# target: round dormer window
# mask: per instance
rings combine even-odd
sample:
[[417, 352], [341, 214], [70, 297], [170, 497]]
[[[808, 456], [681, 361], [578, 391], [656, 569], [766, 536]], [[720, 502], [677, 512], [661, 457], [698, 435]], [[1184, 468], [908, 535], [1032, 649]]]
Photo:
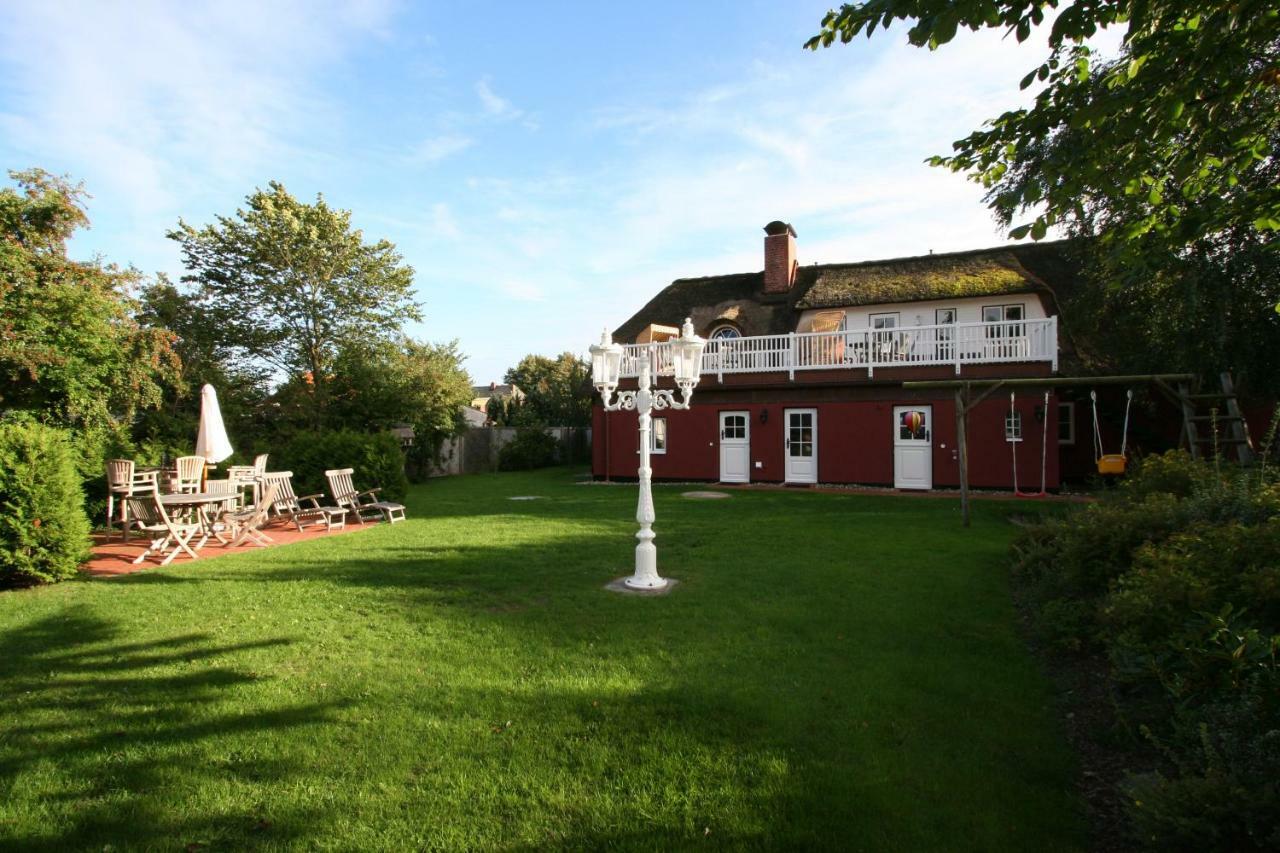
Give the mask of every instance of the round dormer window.
[[735, 326], [729, 325], [721, 325], [714, 328], [708, 335], [708, 340], [727, 340], [736, 339], [741, 337], [741, 332]]

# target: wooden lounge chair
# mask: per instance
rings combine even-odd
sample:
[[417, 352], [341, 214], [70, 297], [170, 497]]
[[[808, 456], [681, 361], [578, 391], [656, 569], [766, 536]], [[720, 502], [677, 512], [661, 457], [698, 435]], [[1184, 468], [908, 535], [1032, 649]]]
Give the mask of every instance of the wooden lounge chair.
[[117, 504], [117, 496], [119, 496], [119, 520], [121, 524], [123, 541], [128, 542], [130, 524], [129, 523], [128, 498], [140, 493], [155, 491], [157, 487], [157, 471], [137, 472], [134, 461], [123, 459], [113, 459], [106, 462], [106, 473], [108, 490], [107, 501], [107, 537], [111, 535], [112, 520]]
[[218, 520], [231, 538], [225, 545], [232, 547], [248, 542], [264, 548], [274, 541], [260, 530], [265, 525], [271, 504], [276, 498], [278, 488], [277, 484], [269, 484], [264, 488], [263, 499], [259, 503], [244, 510], [223, 513]]
[[264, 475], [263, 482], [265, 486], [275, 485], [277, 489], [271, 509], [276, 515], [294, 523], [299, 531], [303, 531], [305, 521], [310, 520], [316, 524], [324, 523], [327, 532], [345, 527], [346, 508], [321, 505], [322, 493], [296, 497], [291, 480], [292, 472], [285, 472], [269, 472]]
[[362, 513], [370, 510], [381, 514], [389, 523], [404, 520], [405, 507], [399, 503], [377, 500], [378, 489], [357, 491], [352, 482], [353, 468], [325, 470], [325, 475], [334, 503], [354, 515], [361, 524], [366, 523]]
[[136, 565], [149, 556], [167, 554], [159, 565], [168, 565], [180, 551], [186, 552], [193, 560], [199, 556], [190, 546], [189, 542], [203, 531], [199, 519], [175, 520], [169, 516], [159, 498], [158, 491], [153, 490], [149, 495], [128, 497], [129, 513], [133, 516], [133, 522], [140, 530], [152, 534], [152, 539], [147, 549], [132, 562]]

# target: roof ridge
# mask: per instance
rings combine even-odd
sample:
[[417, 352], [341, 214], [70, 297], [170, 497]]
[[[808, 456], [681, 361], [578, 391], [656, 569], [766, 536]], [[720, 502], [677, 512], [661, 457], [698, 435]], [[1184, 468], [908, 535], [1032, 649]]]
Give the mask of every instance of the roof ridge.
[[1013, 251], [1020, 249], [1065, 245], [1071, 241], [1065, 239], [1049, 241], [1042, 241], [1034, 243], [1017, 243], [978, 249], [974, 249], [887, 258], [817, 264], [800, 265], [800, 269], [826, 269], [859, 267], [933, 259], [945, 259]]

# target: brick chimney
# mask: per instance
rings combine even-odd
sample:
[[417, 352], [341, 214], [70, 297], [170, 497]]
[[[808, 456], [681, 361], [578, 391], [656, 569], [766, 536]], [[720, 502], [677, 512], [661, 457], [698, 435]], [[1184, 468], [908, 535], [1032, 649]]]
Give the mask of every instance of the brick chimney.
[[764, 255], [765, 259], [764, 274], [764, 293], [769, 294], [788, 293], [794, 282], [798, 263], [796, 257], [796, 233], [790, 224], [779, 221], [774, 221], [765, 226]]

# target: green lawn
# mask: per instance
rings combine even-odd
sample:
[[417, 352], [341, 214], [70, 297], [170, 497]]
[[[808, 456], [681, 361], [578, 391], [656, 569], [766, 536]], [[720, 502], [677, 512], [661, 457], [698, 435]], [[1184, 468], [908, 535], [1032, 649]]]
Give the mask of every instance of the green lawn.
[[659, 570], [682, 581], [669, 597], [641, 599], [605, 592], [602, 584], [631, 570], [635, 487], [585, 484], [561, 471], [453, 478], [414, 489], [407, 524], [105, 580], [0, 595], [0, 846], [26, 849], [241, 848], [814, 847], [866, 850], [1071, 850], [1083, 846], [1083, 822], [1072, 789], [1073, 761], [1053, 721], [1048, 685], [1016, 634], [1005, 569], [1011, 504], [976, 502], [973, 529], [960, 529], [956, 501], [788, 491], [735, 492], [727, 501], [689, 501], [677, 486], [657, 488]]

